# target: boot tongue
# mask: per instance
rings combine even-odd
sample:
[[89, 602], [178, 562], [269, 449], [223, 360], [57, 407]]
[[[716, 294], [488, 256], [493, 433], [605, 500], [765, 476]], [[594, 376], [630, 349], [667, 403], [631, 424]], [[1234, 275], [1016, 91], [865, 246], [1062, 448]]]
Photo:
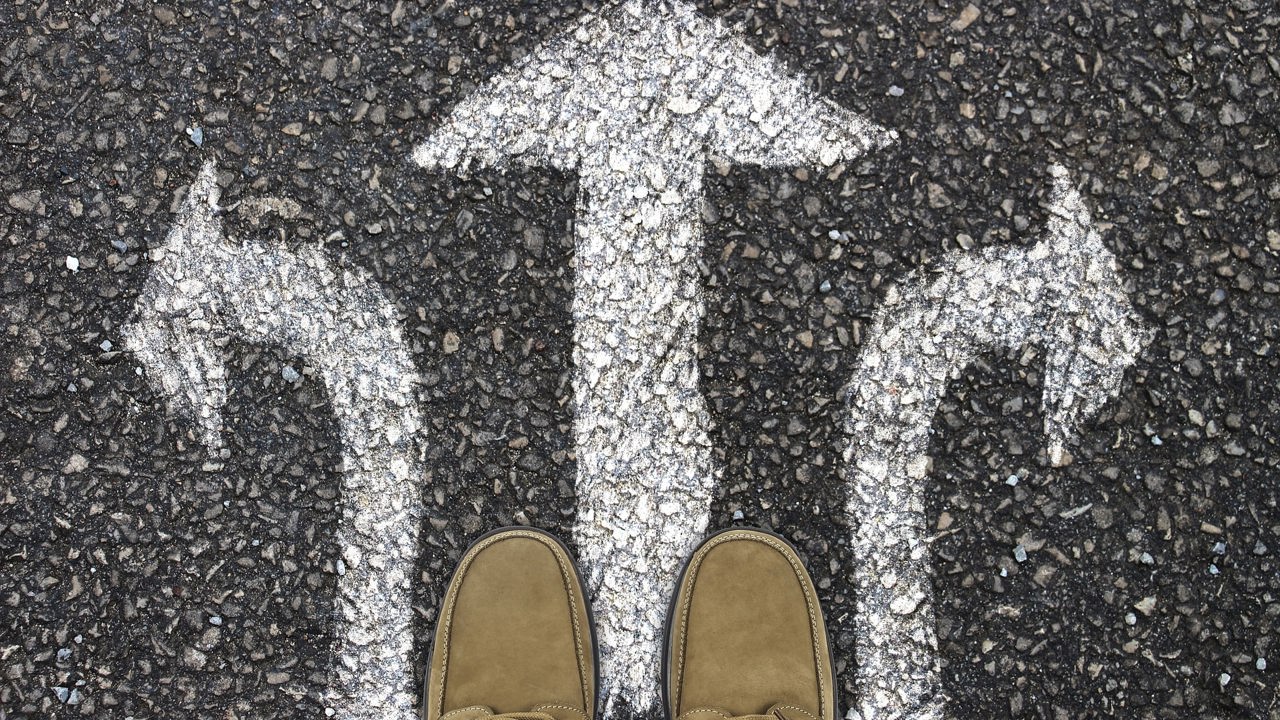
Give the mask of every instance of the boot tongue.
[[587, 720], [585, 715], [580, 710], [563, 705], [549, 703], [536, 706], [530, 710], [495, 714], [490, 708], [482, 706], [475, 706], [450, 712], [450, 720]]

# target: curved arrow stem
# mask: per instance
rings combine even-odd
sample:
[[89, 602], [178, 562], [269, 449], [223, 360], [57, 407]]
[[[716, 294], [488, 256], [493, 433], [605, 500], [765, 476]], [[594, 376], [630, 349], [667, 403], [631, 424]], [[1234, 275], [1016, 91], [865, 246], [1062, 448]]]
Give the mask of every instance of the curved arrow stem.
[[[617, 192], [604, 194], [585, 177], [577, 222], [577, 280], [575, 300], [575, 432], [579, 505], [574, 534], [595, 595], [608, 716], [622, 697], [635, 709], [647, 709], [656, 701], [652, 681], [660, 666], [662, 613], [683, 559], [702, 536], [708, 523], [711, 492], [718, 474], [711, 455], [708, 411], [699, 387], [696, 340], [703, 311], [699, 275], [691, 261], [701, 249], [700, 225], [684, 205], [665, 205], [654, 195], [643, 201], [619, 202]], [[669, 185], [686, 197], [700, 197], [701, 168], [694, 165], [681, 174], [672, 162], [666, 169]]]

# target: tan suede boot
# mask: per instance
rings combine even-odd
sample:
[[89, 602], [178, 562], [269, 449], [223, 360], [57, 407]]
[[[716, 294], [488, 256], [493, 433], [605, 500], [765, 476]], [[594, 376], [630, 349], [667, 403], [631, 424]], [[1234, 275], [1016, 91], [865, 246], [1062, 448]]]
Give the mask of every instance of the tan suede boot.
[[481, 538], [463, 556], [441, 604], [426, 686], [423, 717], [427, 720], [478, 720], [500, 716], [509, 720], [594, 720], [597, 664], [594, 631], [585, 593], [569, 553], [555, 537], [543, 531], [527, 528], [505, 528]]
[[833, 665], [825, 626], [812, 581], [793, 548], [783, 538], [757, 529], [732, 529], [709, 537], [693, 552], [680, 579], [668, 618], [664, 692], [668, 715], [673, 720], [720, 720], [724, 718], [758, 718], [762, 720], [835, 720], [837, 716]]

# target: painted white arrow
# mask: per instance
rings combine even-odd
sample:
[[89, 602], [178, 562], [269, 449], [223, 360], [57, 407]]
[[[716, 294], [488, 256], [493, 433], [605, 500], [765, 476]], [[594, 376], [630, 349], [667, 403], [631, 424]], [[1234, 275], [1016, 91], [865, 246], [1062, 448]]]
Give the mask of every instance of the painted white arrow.
[[1055, 464], [1065, 460], [1065, 446], [1077, 428], [1120, 390], [1123, 376], [1149, 338], [1122, 287], [1113, 256], [1102, 243], [1084, 203], [1062, 168], [1054, 166], [1055, 187], [1046, 237], [1032, 247], [949, 254], [935, 268], [910, 273], [898, 287], [890, 289], [875, 314], [857, 372], [848, 388], [850, 442], [844, 455], [851, 489], [848, 510], [854, 533], [858, 603], [857, 660], [861, 720], [931, 720], [943, 717], [944, 705], [937, 661], [923, 494], [930, 429], [946, 384], [982, 353], [1034, 344], [1046, 351], [1043, 398], [1049, 455]]
[[632, 0], [589, 15], [530, 54], [455, 108], [445, 125], [415, 150], [415, 160], [426, 168], [466, 170], [467, 165], [549, 167], [578, 172], [574, 373], [578, 512], [575, 536], [596, 601], [606, 712], [612, 715], [619, 698], [642, 713], [655, 707], [663, 611], [681, 561], [705, 531], [716, 473], [710, 450], [707, 408], [698, 386], [696, 339], [703, 308], [697, 263], [701, 248], [702, 179], [708, 155], [741, 164], [777, 167], [839, 163], [889, 142], [894, 135], [808, 91], [805, 82], [682, 2]]
[[341, 552], [338, 567], [336, 674], [325, 702], [339, 718], [361, 720], [412, 720], [419, 695], [412, 678], [411, 591], [421, 513], [421, 454], [415, 436], [420, 426], [412, 385], [418, 375], [406, 351], [395, 307], [361, 271], [335, 269], [317, 247], [292, 252], [281, 245], [227, 242], [217, 217], [219, 193], [213, 163], [208, 163], [191, 187], [163, 247], [152, 250], [156, 263], [138, 301], [138, 319], [125, 329], [127, 345], [167, 393], [172, 411], [194, 418], [211, 453], [221, 448], [222, 410], [227, 398], [225, 359], [221, 348], [232, 335], [249, 342], [277, 346], [305, 358], [319, 370], [338, 420], [344, 469], [338, 542]]

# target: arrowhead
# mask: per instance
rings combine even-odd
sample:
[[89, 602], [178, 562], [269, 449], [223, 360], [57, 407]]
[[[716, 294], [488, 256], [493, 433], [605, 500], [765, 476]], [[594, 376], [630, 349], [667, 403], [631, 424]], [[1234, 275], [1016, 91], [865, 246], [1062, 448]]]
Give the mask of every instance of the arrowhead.
[[425, 168], [464, 169], [473, 162], [486, 166], [522, 165], [574, 170], [593, 163], [608, 164], [616, 171], [625, 171], [632, 160], [642, 163], [656, 153], [701, 164], [705, 152], [734, 162], [766, 166], [830, 165], [854, 158], [894, 140], [896, 134], [815, 95], [807, 87], [805, 80], [769, 57], [761, 56], [717, 21], [705, 18], [686, 3], [631, 0], [579, 20], [575, 26], [546, 42], [455, 108], [446, 123], [414, 152], [414, 160]]
[[213, 341], [210, 294], [207, 285], [212, 268], [206, 267], [203, 250], [224, 242], [216, 214], [220, 193], [214, 163], [204, 165], [198, 177], [189, 189], [180, 211], [163, 244], [152, 251], [156, 263], [143, 289], [137, 318], [124, 329], [125, 345], [136, 353], [143, 366], [163, 387], [168, 397], [171, 411], [189, 417], [199, 425], [202, 440], [212, 453], [221, 447], [221, 408], [226, 402], [225, 370], [220, 352]]
[[1046, 238], [1036, 249], [1048, 263], [1045, 274], [1056, 287], [1056, 306], [1044, 330], [1047, 355], [1044, 384], [1045, 427], [1051, 459], [1058, 465], [1068, 442], [1077, 434], [1081, 425], [1120, 391], [1125, 370], [1135, 362], [1138, 355], [1151, 338], [1151, 332], [1139, 317], [1122, 284], [1115, 257], [1103, 243], [1087, 207], [1065, 169], [1054, 164], [1050, 170], [1055, 183]]
[[188, 191], [184, 204], [184, 210], [190, 211], [198, 207], [206, 209], [211, 214], [219, 210], [220, 190], [217, 184], [216, 167], [214, 161], [210, 160], [203, 164], [200, 172]]

